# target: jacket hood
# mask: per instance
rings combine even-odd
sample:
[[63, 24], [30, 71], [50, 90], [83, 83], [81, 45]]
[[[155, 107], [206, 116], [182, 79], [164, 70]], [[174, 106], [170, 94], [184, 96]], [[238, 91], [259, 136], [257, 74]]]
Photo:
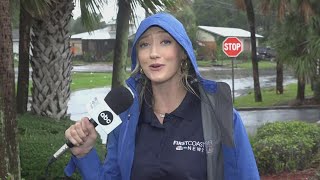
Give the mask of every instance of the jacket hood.
[[201, 77], [197, 66], [196, 59], [192, 45], [192, 44], [188, 36], [184, 27], [181, 22], [171, 15], [166, 13], [159, 13], [148, 17], [142, 21], [136, 33], [133, 45], [131, 56], [132, 64], [131, 69], [134, 70], [137, 61], [136, 48], [136, 44], [140, 37], [146, 30], [152, 26], [156, 26], [160, 27], [169, 33], [181, 46], [185, 51], [187, 54], [196, 73], [197, 77]]

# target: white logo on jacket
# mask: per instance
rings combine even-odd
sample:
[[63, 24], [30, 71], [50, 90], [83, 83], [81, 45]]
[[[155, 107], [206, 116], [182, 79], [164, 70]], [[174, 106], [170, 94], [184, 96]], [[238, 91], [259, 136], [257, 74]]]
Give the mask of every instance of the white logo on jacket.
[[213, 144], [212, 140], [209, 140], [205, 142], [201, 141], [194, 141], [190, 140], [182, 141], [175, 140], [174, 139], [173, 144], [175, 147], [176, 151], [189, 151], [200, 152], [202, 153], [206, 151], [208, 153], [212, 153], [213, 151]]

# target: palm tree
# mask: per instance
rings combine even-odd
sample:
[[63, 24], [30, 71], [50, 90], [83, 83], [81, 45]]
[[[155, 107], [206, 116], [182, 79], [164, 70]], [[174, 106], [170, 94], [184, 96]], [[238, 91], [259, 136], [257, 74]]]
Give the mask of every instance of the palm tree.
[[116, 87], [124, 84], [126, 77], [126, 64], [128, 48], [128, 44], [129, 24], [130, 16], [132, 12], [131, 5], [132, 1], [130, 0], [126, 1], [120, 0], [118, 0], [118, 7], [119, 7], [117, 15], [116, 26], [117, 31], [116, 32], [116, 38], [114, 51], [113, 64], [112, 85], [112, 87]]
[[119, 6], [117, 17], [117, 22], [116, 41], [114, 50], [113, 67], [112, 83], [112, 87], [116, 87], [124, 84], [124, 80], [126, 79], [126, 65], [128, 46], [128, 41], [129, 23], [130, 19], [134, 21], [134, 11], [137, 6], [140, 5], [149, 12], [146, 13], [154, 12], [153, 13], [160, 9], [177, 7], [182, 4], [183, 0], [125, 0], [127, 1], [122, 0], [118, 0], [118, 8]]
[[58, 119], [65, 116], [67, 111], [67, 104], [70, 96], [71, 68], [71, 55], [69, 43], [70, 37], [67, 27], [69, 20], [70, 20], [72, 11], [74, 7], [73, 0], [59, 0], [55, 1], [51, 1], [50, 4], [48, 13], [39, 18], [34, 18], [32, 41], [33, 46], [32, 51], [33, 55], [31, 59], [33, 87], [32, 90], [32, 94], [31, 111], [37, 114]]
[[320, 38], [319, 40], [320, 34], [320, 5], [319, 1], [310, 1], [311, 7], [316, 7], [312, 10], [314, 11], [314, 15], [311, 19], [310, 25], [311, 27], [312, 36], [309, 38], [308, 49], [310, 49], [310, 57], [314, 57], [316, 62], [315, 63], [316, 68], [315, 73], [312, 79], [311, 84], [313, 88], [312, 89], [314, 92], [314, 97], [316, 101], [320, 102], [320, 50], [319, 52], [320, 46]]
[[258, 62], [257, 60], [256, 49], [255, 22], [255, 16], [252, 0], [235, 0], [237, 7], [243, 10], [245, 9], [247, 13], [247, 17], [249, 25], [249, 29], [251, 34], [251, 54], [252, 62], [253, 76], [254, 86], [255, 102], [262, 102], [262, 98], [260, 86], [259, 77]]
[[30, 48], [30, 32], [32, 24], [32, 17], [24, 7], [24, 2], [26, 1], [21, 0], [20, 3], [20, 10], [19, 31], [19, 64], [18, 71], [17, 92], [17, 96], [16, 100], [17, 108], [17, 113], [22, 114], [24, 114], [27, 110], [28, 97], [29, 79], [29, 72], [30, 52], [29, 54]]
[[14, 78], [13, 57], [12, 40], [11, 17], [9, 11], [10, 7], [9, 0], [0, 0], [0, 22], [1, 26], [0, 31], [0, 94], [0, 163], [0, 179], [21, 179], [20, 173], [21, 171], [20, 167], [19, 148], [17, 136], [17, 124], [15, 106], [15, 87]]
[[[278, 59], [280, 65], [283, 63], [287, 63], [293, 65], [298, 81], [297, 94], [296, 99], [300, 102], [304, 101], [305, 94], [304, 94], [306, 79], [313, 77], [315, 73], [316, 61], [320, 54], [316, 54], [313, 52], [317, 53], [320, 46], [316, 39], [316, 41], [312, 41], [312, 37], [319, 37], [319, 30], [316, 30], [320, 15], [318, 7], [320, 6], [319, 1], [300, 0], [290, 1], [275, 1], [263, 0], [261, 6], [261, 7], [264, 12], [268, 12], [271, 10], [277, 11], [280, 25], [278, 26], [284, 32], [281, 37], [277, 36], [274, 37], [276, 43], [275, 43], [279, 50], [281, 49], [281, 53], [278, 53], [280, 59]], [[294, 42], [289, 43], [288, 40]], [[287, 48], [287, 52], [283, 51]], [[311, 21], [312, 18], [315, 21]], [[294, 25], [297, 28], [293, 28]], [[281, 41], [280, 39], [284, 40], [286, 41]], [[277, 27], [277, 32], [279, 29]], [[284, 44], [282, 43], [287, 42]]]
[[[74, 8], [74, 4], [73, 0], [46, 0], [49, 5], [47, 13], [42, 16], [33, 16], [34, 20], [32, 41], [33, 49], [32, 48], [33, 55], [31, 62], [32, 70], [33, 68], [32, 77], [33, 83], [31, 109], [34, 113], [58, 119], [65, 116], [67, 111], [67, 105], [70, 95], [71, 70], [72, 68], [71, 62], [70, 41], [70, 36], [68, 28], [68, 24], [72, 15], [72, 11]], [[98, 23], [99, 13], [96, 13], [96, 9], [100, 10], [102, 4], [106, 2], [105, 0], [78, 0], [80, 3], [82, 21], [86, 23], [86, 27], [90, 30]]]
[[[34, 73], [32, 77], [34, 87], [32, 93], [33, 99], [32, 106], [32, 110], [38, 114], [51, 116], [57, 118], [64, 116], [67, 107], [66, 106], [70, 92], [69, 88], [71, 64], [69, 49], [69, 41], [67, 27], [68, 22], [71, 16], [71, 12], [74, 6], [73, 1], [62, 1], [60, 2], [52, 0], [20, 0], [20, 24], [19, 63], [19, 70], [17, 94], [17, 109], [18, 113], [23, 113], [27, 111], [29, 74], [29, 64], [30, 32], [30, 28], [33, 27], [33, 52], [36, 56], [33, 57], [32, 69]], [[93, 1], [91, 0], [77, 0], [80, 5], [82, 14], [81, 19], [88, 31], [91, 31], [99, 21], [97, 10], [99, 10], [104, 1], [100, 0]], [[55, 72], [61, 67], [60, 74]], [[48, 71], [49, 67], [55, 67], [55, 70], [52, 68]], [[43, 64], [47, 70], [42, 69]], [[45, 43], [55, 41], [55, 43]], [[55, 87], [61, 85], [60, 88]], [[54, 31], [58, 33], [53, 34]], [[50, 36], [45, 36], [51, 34]]]

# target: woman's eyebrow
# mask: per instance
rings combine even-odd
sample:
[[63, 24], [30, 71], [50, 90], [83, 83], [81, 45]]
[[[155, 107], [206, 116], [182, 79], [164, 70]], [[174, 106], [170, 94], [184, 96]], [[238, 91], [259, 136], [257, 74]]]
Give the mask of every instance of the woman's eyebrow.
[[[146, 34], [145, 34], [140, 37], [138, 42], [143, 39], [148, 37], [152, 34], [148, 33]], [[167, 32], [163, 30], [160, 30], [155, 33], [158, 34], [167, 33]]]

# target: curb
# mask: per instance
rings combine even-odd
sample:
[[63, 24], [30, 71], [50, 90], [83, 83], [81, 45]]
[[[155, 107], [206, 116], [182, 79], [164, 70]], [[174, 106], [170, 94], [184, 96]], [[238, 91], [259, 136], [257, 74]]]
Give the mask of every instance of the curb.
[[303, 106], [278, 106], [262, 107], [244, 107], [234, 108], [238, 111], [249, 111], [258, 110], [256, 111], [261, 110], [275, 110], [292, 109], [319, 109], [320, 112], [320, 105], [305, 105]]

